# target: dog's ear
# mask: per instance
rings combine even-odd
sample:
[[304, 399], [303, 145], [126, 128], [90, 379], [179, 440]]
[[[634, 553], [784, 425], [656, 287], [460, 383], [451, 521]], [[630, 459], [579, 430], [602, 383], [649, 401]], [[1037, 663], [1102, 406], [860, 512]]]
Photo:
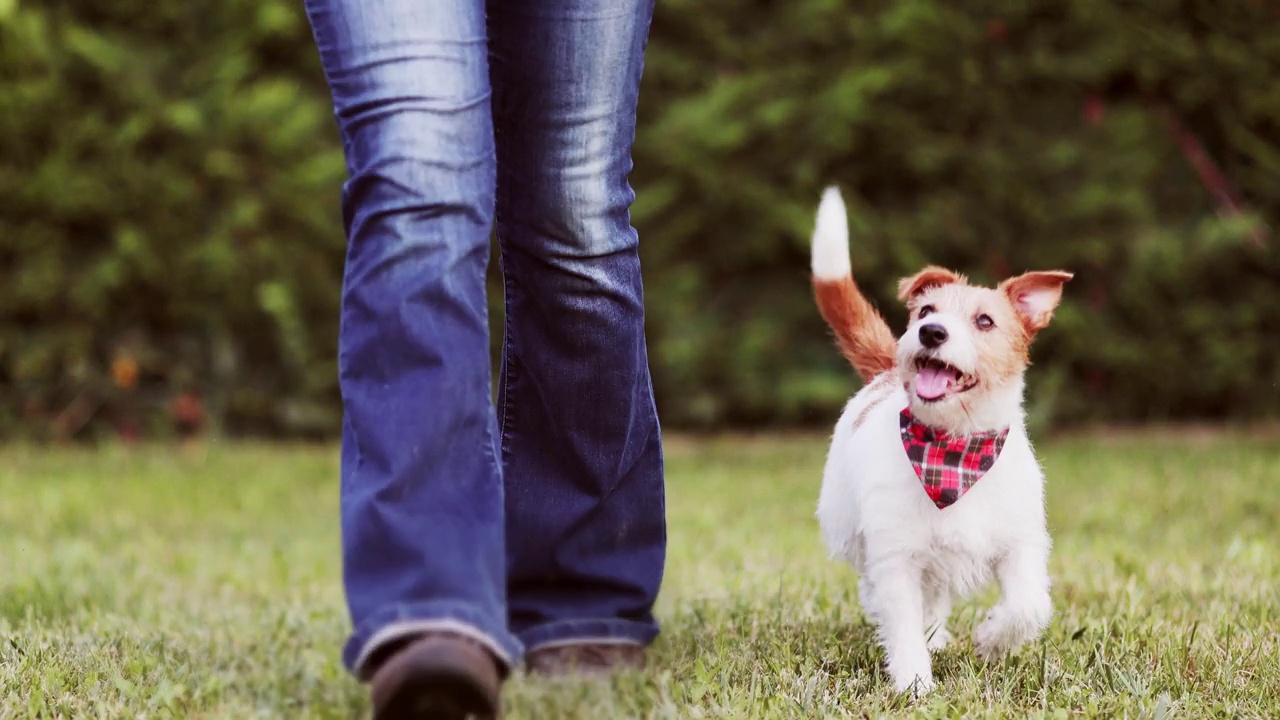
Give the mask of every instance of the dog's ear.
[[1063, 285], [1073, 277], [1072, 273], [1061, 271], [1033, 271], [1006, 280], [999, 284], [999, 289], [1004, 292], [1029, 332], [1034, 333], [1047, 326], [1061, 298]]
[[966, 282], [963, 277], [947, 269], [935, 266], [929, 266], [912, 276], [901, 279], [898, 285], [899, 300], [908, 301], [927, 290], [931, 288], [950, 284]]

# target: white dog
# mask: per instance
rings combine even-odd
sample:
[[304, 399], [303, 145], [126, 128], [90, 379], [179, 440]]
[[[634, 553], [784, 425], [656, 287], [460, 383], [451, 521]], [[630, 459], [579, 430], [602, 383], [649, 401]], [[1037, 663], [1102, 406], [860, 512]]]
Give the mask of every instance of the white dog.
[[847, 405], [834, 431], [817, 511], [824, 539], [833, 556], [850, 562], [858, 572], [861, 603], [886, 653], [888, 674], [897, 690], [922, 694], [934, 687], [930, 654], [951, 639], [946, 626], [953, 597], [967, 595], [995, 578], [1002, 596], [973, 634], [976, 653], [985, 658], [1001, 656], [1038, 637], [1053, 614], [1047, 563], [1050, 546], [1043, 505], [1043, 476], [1025, 431], [1022, 401], [1028, 349], [1034, 335], [1048, 324], [1070, 272], [1032, 272], [1003, 281], [996, 289], [968, 285], [962, 276], [934, 266], [900, 282], [899, 291], [911, 314], [907, 332], [896, 342], [885, 322], [859, 291], [851, 275], [846, 212], [838, 190], [830, 188], [821, 199], [813, 240], [812, 271], [817, 303], [845, 355], [867, 384]]

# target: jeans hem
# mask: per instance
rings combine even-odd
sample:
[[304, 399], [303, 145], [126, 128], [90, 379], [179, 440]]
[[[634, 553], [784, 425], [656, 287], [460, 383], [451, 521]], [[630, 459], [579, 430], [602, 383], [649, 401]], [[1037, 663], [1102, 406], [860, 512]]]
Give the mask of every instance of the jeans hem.
[[398, 606], [376, 614], [356, 628], [345, 646], [343, 656], [344, 666], [358, 679], [367, 681], [369, 673], [366, 663], [380, 647], [407, 637], [427, 632], [450, 632], [475, 640], [491, 651], [508, 671], [518, 663], [523, 653], [523, 645], [500, 624], [492, 622], [472, 606], [454, 601], [443, 601]]
[[659, 629], [655, 623], [618, 619], [592, 619], [588, 620], [564, 620], [541, 624], [520, 632], [517, 635], [527, 651], [551, 647], [580, 643], [603, 644], [631, 644], [647, 646], [659, 635]]

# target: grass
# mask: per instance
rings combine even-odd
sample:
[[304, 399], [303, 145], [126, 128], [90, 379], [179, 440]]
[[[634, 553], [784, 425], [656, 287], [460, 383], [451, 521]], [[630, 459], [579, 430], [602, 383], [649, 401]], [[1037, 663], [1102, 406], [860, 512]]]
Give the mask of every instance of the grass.
[[[916, 705], [893, 693], [880, 668], [881, 657], [857, 606], [853, 571], [825, 558], [812, 515], [825, 446], [821, 437], [669, 442], [670, 563], [658, 611], [665, 625], [648, 671], [603, 684], [540, 684], [517, 676], [507, 695], [507, 718], [1096, 717], [1274, 717], [1280, 714], [1280, 531], [1280, 446], [1275, 437], [1136, 435], [1059, 440], [1040, 448], [1048, 476], [1056, 617], [1044, 640], [1005, 662], [989, 666], [974, 658], [967, 637], [983, 608], [977, 601], [960, 605], [952, 623], [960, 640], [935, 658], [940, 690]], [[166, 448], [87, 450], [0, 449], [0, 718], [157, 718], [360, 717], [367, 714], [364, 693], [339, 667], [336, 654], [347, 628], [338, 579], [336, 455], [332, 449], [227, 445], [193, 455]]]

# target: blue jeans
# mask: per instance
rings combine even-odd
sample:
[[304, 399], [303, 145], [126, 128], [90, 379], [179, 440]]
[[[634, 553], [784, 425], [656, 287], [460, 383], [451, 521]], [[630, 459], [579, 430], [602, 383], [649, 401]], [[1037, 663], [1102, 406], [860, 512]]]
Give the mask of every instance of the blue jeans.
[[[651, 612], [663, 571], [666, 540], [662, 448], [647, 359], [638, 239], [628, 213], [634, 194], [628, 183], [637, 99], [653, 0], [379, 0], [305, 0], [331, 92], [349, 171], [341, 203], [348, 237], [339, 346], [340, 385], [345, 406], [341, 472], [344, 583], [353, 629], [343, 660], [361, 678], [376, 650], [426, 630], [464, 633], [486, 644], [510, 668], [526, 649], [578, 641], [648, 644], [659, 630]], [[505, 283], [506, 329], [497, 408], [492, 399], [485, 284], [490, 232], [496, 224]]]

